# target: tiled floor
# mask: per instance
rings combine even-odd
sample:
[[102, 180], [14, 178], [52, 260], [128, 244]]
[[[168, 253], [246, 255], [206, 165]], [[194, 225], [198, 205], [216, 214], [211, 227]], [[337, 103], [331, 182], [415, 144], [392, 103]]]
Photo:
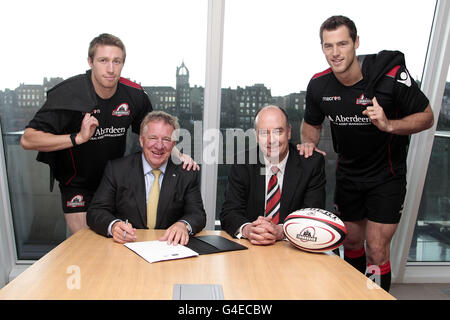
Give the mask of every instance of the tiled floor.
[[391, 284], [390, 294], [399, 300], [450, 300], [450, 282], [445, 284]]

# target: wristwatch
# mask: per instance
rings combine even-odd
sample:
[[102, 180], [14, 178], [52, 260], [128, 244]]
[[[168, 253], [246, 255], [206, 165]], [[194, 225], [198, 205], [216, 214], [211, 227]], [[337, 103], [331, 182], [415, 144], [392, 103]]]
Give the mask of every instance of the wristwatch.
[[73, 145], [73, 146], [77, 146], [77, 144], [75, 138], [77, 135], [77, 133], [72, 133], [71, 135], [70, 133], [70, 138]]
[[184, 220], [181, 220], [179, 221], [184, 223], [186, 228], [189, 235], [193, 234], [192, 233], [191, 227], [188, 222]]

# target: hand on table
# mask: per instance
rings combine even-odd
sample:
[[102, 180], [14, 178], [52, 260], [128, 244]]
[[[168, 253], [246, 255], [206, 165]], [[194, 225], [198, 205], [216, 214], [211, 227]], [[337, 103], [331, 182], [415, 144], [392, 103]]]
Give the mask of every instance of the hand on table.
[[163, 236], [158, 240], [163, 241], [168, 241], [166, 242], [170, 245], [171, 244], [175, 245], [179, 244], [182, 245], [186, 245], [189, 241], [189, 234], [185, 223], [180, 221], [178, 221], [168, 228]]
[[282, 225], [274, 224], [271, 217], [265, 217], [259, 216], [257, 220], [243, 227], [242, 232], [243, 236], [249, 240], [252, 244], [259, 245], [270, 245], [274, 243], [279, 240], [283, 240], [284, 236]]

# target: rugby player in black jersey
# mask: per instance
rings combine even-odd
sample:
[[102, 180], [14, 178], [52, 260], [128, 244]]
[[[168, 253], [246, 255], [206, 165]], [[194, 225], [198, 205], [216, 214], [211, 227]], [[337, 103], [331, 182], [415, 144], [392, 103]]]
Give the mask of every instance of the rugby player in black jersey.
[[[403, 53], [382, 51], [378, 54], [358, 57], [355, 52], [359, 45], [359, 38], [353, 21], [343, 16], [332, 16], [323, 23], [320, 29], [320, 35], [322, 50], [330, 68], [313, 76], [309, 83], [307, 91], [305, 116], [301, 128], [302, 143], [298, 146], [299, 154], [309, 157], [314, 150], [324, 152], [317, 149], [321, 131], [321, 125], [325, 117], [330, 121], [334, 148], [338, 156], [336, 172], [335, 204], [337, 213], [346, 225], [348, 232], [344, 245], [344, 259], [367, 276], [375, 274], [374, 280], [378, 280], [382, 288], [389, 292], [391, 279], [390, 264], [390, 243], [399, 222], [406, 190], [406, 162], [408, 135], [430, 128], [433, 124], [433, 114], [428, 100], [411, 77], [404, 64]], [[394, 59], [398, 59], [399, 63], [392, 63]]]
[[[126, 51], [123, 43], [118, 37], [104, 33], [93, 39], [90, 44], [88, 54], [88, 61], [90, 68], [86, 73], [69, 78], [48, 91], [46, 102], [29, 123], [21, 139], [23, 149], [39, 151], [37, 160], [50, 165], [51, 174], [59, 183], [62, 205], [69, 231], [73, 233], [86, 227], [86, 211], [92, 197], [100, 182], [106, 163], [110, 160], [122, 157], [125, 151], [127, 130], [131, 125], [133, 132], [139, 134], [140, 122], [152, 108], [149, 98], [140, 85], [120, 77], [126, 56]], [[198, 166], [189, 156], [179, 153], [176, 149], [175, 153], [183, 163], [183, 168], [189, 170], [193, 167], [198, 171]], [[53, 187], [53, 179], [51, 179], [51, 190]]]

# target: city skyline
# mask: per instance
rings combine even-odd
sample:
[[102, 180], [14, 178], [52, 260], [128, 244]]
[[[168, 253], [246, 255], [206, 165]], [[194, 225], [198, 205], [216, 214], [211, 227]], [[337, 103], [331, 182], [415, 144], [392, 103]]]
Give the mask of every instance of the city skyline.
[[[221, 117], [220, 128], [241, 128], [245, 130], [252, 128], [254, 115], [258, 109], [265, 105], [275, 104], [286, 109], [292, 122], [296, 126], [300, 125], [299, 120], [303, 112], [305, 100], [305, 92], [303, 91], [288, 94], [284, 96], [274, 96], [264, 84], [256, 84], [243, 86], [237, 85], [236, 88], [221, 88]], [[148, 94], [154, 110], [162, 110], [178, 117], [182, 127], [190, 131], [194, 129], [193, 125], [194, 121], [202, 121], [204, 105], [204, 87], [190, 84], [190, 72], [183, 60], [180, 65], [176, 66], [175, 86], [164, 85], [156, 86], [147, 86], [141, 83], [143, 90]], [[32, 84], [22, 83], [15, 89], [0, 90], [0, 115], [2, 119], [3, 132], [8, 133], [21, 132], [37, 111], [45, 102], [47, 91], [65, 79], [61, 77], [44, 77], [41, 84]], [[293, 136], [298, 140], [297, 130]]]
[[[190, 82], [190, 72], [183, 60], [180, 65], [176, 66], [175, 87], [168, 84], [163, 84], [155, 86], [150, 86], [143, 83], [139, 83], [149, 96], [155, 109], [163, 109], [170, 112], [179, 112], [180, 107], [184, 108], [183, 113], [197, 113], [197, 118], [202, 117], [199, 113], [203, 108], [204, 87], [196, 84], [192, 85]], [[288, 93], [284, 95], [273, 95], [270, 88], [263, 83], [256, 83], [252, 84], [237, 84], [233, 87], [222, 87], [222, 112], [225, 105], [236, 99], [227, 97], [231, 91], [245, 91], [237, 94], [239, 95], [260, 95], [259, 91], [263, 90], [262, 99], [259, 96], [259, 102], [250, 109], [251, 113], [247, 112], [247, 116], [254, 113], [258, 107], [272, 103], [284, 107], [293, 107], [297, 110], [304, 109], [305, 104], [304, 97], [306, 89]], [[41, 84], [31, 84], [22, 82], [15, 88], [5, 88], [5, 90], [0, 90], [0, 106], [36, 107], [40, 108], [45, 101], [47, 91], [65, 79], [57, 76], [55, 77], [44, 76]], [[449, 115], [447, 99], [449, 82], [447, 82], [444, 98], [442, 114], [448, 117]], [[286, 103], [286, 100], [293, 95], [302, 95], [302, 101], [295, 100], [295, 104], [291, 102]], [[251, 107], [248, 102], [247, 104], [240, 103], [240, 108], [245, 107]], [[202, 109], [194, 111], [192, 107]], [[165, 97], [165, 99], [159, 99], [160, 96]], [[244, 92], [248, 90], [252, 92]]]

